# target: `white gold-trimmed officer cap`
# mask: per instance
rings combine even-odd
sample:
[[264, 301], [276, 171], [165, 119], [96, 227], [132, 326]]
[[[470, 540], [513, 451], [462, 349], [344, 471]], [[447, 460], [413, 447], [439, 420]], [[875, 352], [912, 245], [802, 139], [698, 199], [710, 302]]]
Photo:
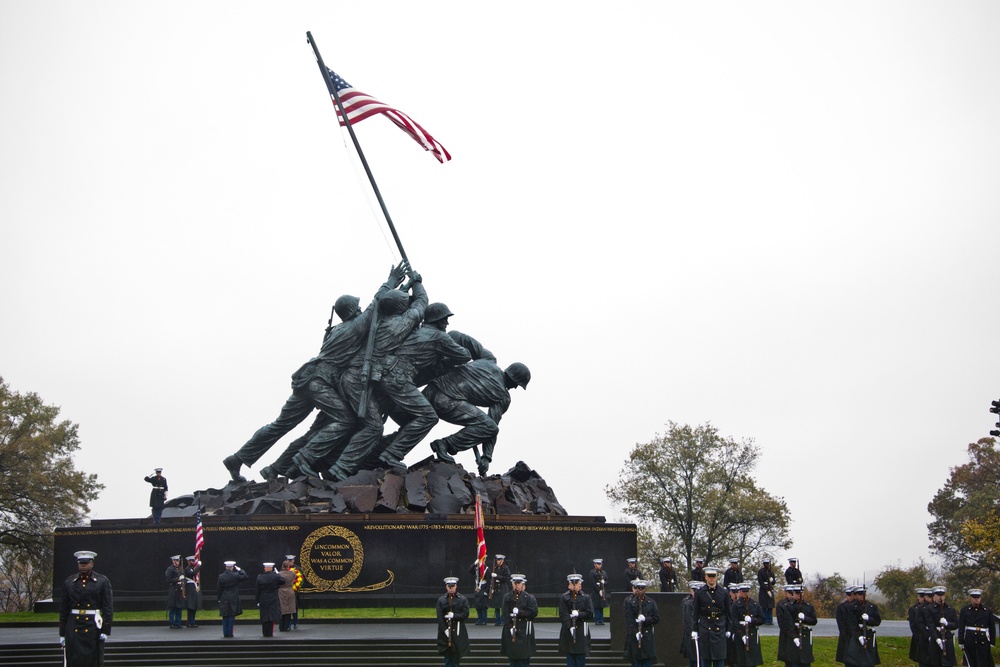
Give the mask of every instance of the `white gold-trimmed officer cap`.
[[458, 581], [458, 577], [450, 576], [449, 577], [445, 577], [443, 581], [447, 585], [457, 585]]
[[701, 588], [705, 586], [705, 582], [698, 580], [693, 580], [689, 582], [689, 588], [692, 590], [696, 590]]
[[731, 583], [727, 585], [727, 589], [731, 591], [738, 591], [740, 587], [740, 584], [736, 583]]
[[704, 558], [700, 557], [696, 557], [695, 559], [695, 563], [703, 563], [705, 562]]
[[662, 557], [661, 559], [661, 563], [672, 563], [672, 559], [669, 557]]
[[232, 567], [236, 565], [236, 561], [232, 560], [228, 560], [223, 562], [226, 567]]
[[96, 553], [92, 551], [81, 550], [74, 553], [74, 556], [78, 562], [82, 562], [84, 563], [92, 561], [96, 557]]
[[505, 560], [505, 556], [502, 554], [496, 554], [495, 557], [496, 560]]
[[738, 585], [738, 589], [741, 591], [747, 591], [751, 590], [751, 585], [745, 582]]
[[717, 576], [718, 574], [717, 570], [714, 568], [709, 567], [704, 569], [704, 574], [706, 577], [709, 576]]
[[634, 588], [646, 588], [648, 585], [648, 581], [641, 579], [635, 579], [631, 581], [631, 586]]
[[158, 473], [161, 472], [162, 472], [163, 468], [157, 467], [158, 468], [154, 468], [154, 472]]
[[271, 568], [273, 569], [275, 564], [272, 562], [264, 562], [262, 564], [264, 568]]
[[982, 590], [980, 589], [974, 588], [968, 590], [968, 595], [971, 597], [981, 597], [982, 595]]
[[729, 559], [729, 563], [739, 563], [739, 559], [734, 557]]
[[603, 559], [601, 558], [595, 558], [591, 561], [595, 564], [601, 564], [603, 563]]
[[932, 593], [935, 595], [942, 595], [946, 594], [947, 590], [946, 587], [942, 586], [936, 586], [932, 589]]
[[798, 559], [793, 557], [790, 557], [787, 560], [790, 562], [798, 563]]
[[286, 554], [285, 559], [291, 561], [295, 559], [295, 555], [287, 555]]
[[762, 561], [762, 563], [766, 564], [770, 564], [772, 562], [770, 558], [763, 558]]
[[171, 560], [175, 560], [179, 561], [183, 559], [182, 558], [181, 555], [177, 554], [179, 555], [174, 555], [170, 557]]
[[582, 582], [583, 578], [580, 574], [575, 573], [567, 575], [567, 582]]
[[185, 558], [188, 561], [194, 561], [196, 560], [196, 556], [192, 555]]
[[526, 583], [526, 576], [523, 574], [511, 574], [511, 581], [514, 583]]
[[633, 557], [630, 557], [626, 559], [628, 563], [633, 563], [637, 562], [637, 558]]

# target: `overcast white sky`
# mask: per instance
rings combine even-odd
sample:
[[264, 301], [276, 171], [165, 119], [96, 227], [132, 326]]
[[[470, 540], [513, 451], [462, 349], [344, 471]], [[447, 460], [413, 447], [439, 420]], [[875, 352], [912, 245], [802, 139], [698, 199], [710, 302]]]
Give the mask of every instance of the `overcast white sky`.
[[[971, 443], [992, 428], [989, 401], [1000, 397], [1000, 270], [1000, 4], [993, 2], [503, 2], [67, 2], [4, 0], [0, 4], [0, 272], [5, 316], [0, 331], [0, 374], [17, 392], [35, 391], [81, 427], [80, 465], [108, 486], [91, 505], [94, 518], [146, 516], [148, 491], [142, 477], [162, 465], [173, 495], [226, 484], [221, 460], [276, 414], [288, 394], [289, 375], [317, 350], [333, 299], [341, 293], [372, 294], [397, 256], [354, 168], [304, 33], [311, 29], [327, 63], [355, 86], [409, 113], [450, 149], [454, 161], [442, 166], [384, 118], [365, 120], [356, 129], [408, 254], [431, 295], [453, 309], [452, 327], [478, 337], [506, 363], [523, 360], [534, 372], [528, 391], [517, 390], [502, 429], [493, 471], [524, 460], [548, 481], [570, 514], [621, 517], [604, 495], [635, 443], [649, 441], [670, 420], [694, 425], [710, 420], [726, 436], [754, 438], [764, 452], [756, 478], [792, 508], [794, 548], [807, 574], [839, 572], [851, 580], [927, 556], [926, 505]], [[412, 464], [431, 452], [424, 442], [406, 461]]]

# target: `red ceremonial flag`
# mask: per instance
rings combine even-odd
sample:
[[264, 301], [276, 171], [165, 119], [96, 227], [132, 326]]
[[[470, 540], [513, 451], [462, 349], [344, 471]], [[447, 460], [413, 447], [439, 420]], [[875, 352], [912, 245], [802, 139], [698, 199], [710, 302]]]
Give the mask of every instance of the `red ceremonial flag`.
[[475, 514], [474, 524], [477, 532], [477, 556], [479, 579], [483, 578], [485, 571], [485, 564], [487, 552], [484, 535], [484, 525], [482, 509], [481, 496], [477, 493], [476, 497]]
[[[381, 114], [388, 118], [438, 159], [441, 164], [451, 159], [450, 153], [422, 127], [406, 114], [381, 102], [370, 96], [355, 89], [336, 73], [327, 69], [349, 120], [353, 124], [376, 114]], [[346, 124], [338, 107], [336, 110], [339, 122], [342, 126]]]

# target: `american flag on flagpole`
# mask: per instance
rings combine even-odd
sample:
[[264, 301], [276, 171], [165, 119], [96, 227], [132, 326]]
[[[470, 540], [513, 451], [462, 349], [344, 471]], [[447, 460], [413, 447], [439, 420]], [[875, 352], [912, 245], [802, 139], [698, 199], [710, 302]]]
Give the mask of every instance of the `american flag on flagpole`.
[[[196, 568], [201, 561], [200, 557], [201, 551], [204, 545], [204, 534], [203, 530], [201, 508], [199, 495], [198, 502], [198, 509], [196, 515], [195, 559]], [[200, 571], [195, 574], [195, 582], [196, 586], [200, 591]]]
[[487, 552], [484, 535], [484, 524], [482, 508], [481, 497], [477, 492], [476, 499], [474, 525], [477, 532], [477, 551], [478, 573], [479, 580], [481, 581], [485, 572], [485, 564]]
[[[406, 114], [381, 102], [351, 86], [341, 77], [331, 70], [327, 69], [346, 113], [349, 122], [353, 124], [376, 114], [381, 114], [389, 119], [437, 158], [439, 162], [443, 163], [451, 159], [450, 153], [421, 126]], [[336, 111], [341, 127], [346, 124], [338, 107]]]

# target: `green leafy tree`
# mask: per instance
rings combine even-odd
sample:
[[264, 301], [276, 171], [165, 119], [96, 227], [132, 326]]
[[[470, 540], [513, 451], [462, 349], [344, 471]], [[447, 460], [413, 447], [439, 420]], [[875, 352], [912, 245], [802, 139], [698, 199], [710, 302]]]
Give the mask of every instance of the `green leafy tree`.
[[837, 571], [828, 577], [818, 573], [806, 582], [806, 591], [804, 595], [805, 599], [814, 605], [818, 617], [833, 617], [837, 606], [844, 598], [844, 590], [847, 584], [846, 580]]
[[915, 603], [915, 589], [919, 587], [929, 587], [939, 582], [941, 578], [941, 572], [935, 567], [921, 560], [909, 568], [902, 568], [898, 566], [887, 565], [874, 577], [874, 583], [885, 599], [880, 606], [881, 615], [885, 619], [905, 619], [910, 606]]
[[984, 438], [968, 446], [969, 461], [951, 469], [949, 477], [944, 486], [938, 490], [927, 508], [933, 519], [927, 526], [932, 550], [941, 556], [954, 582], [980, 584], [1000, 578], [1000, 476], [1000, 451], [994, 438]]
[[80, 447], [76, 425], [68, 421], [57, 421], [60, 408], [45, 405], [37, 394], [13, 392], [0, 376], [0, 574], [5, 580], [1, 585], [9, 590], [14, 586], [29, 593], [23, 603], [29, 605], [41, 596], [52, 593], [38, 589], [37, 580], [51, 581], [52, 535], [55, 527], [81, 525], [89, 511], [86, 499], [95, 497], [104, 488], [95, 475], [76, 471], [72, 456]]
[[607, 496], [639, 525], [640, 548], [649, 551], [643, 556], [656, 558], [680, 552], [690, 570], [694, 557], [703, 555], [710, 564], [716, 556], [737, 557], [743, 564], [788, 548], [793, 544], [789, 536], [790, 514], [785, 501], [758, 488], [752, 476], [760, 451], [751, 440], [736, 441], [722, 436], [709, 423], [692, 428], [669, 421], [667, 432], [633, 448], [616, 484], [606, 487]]

